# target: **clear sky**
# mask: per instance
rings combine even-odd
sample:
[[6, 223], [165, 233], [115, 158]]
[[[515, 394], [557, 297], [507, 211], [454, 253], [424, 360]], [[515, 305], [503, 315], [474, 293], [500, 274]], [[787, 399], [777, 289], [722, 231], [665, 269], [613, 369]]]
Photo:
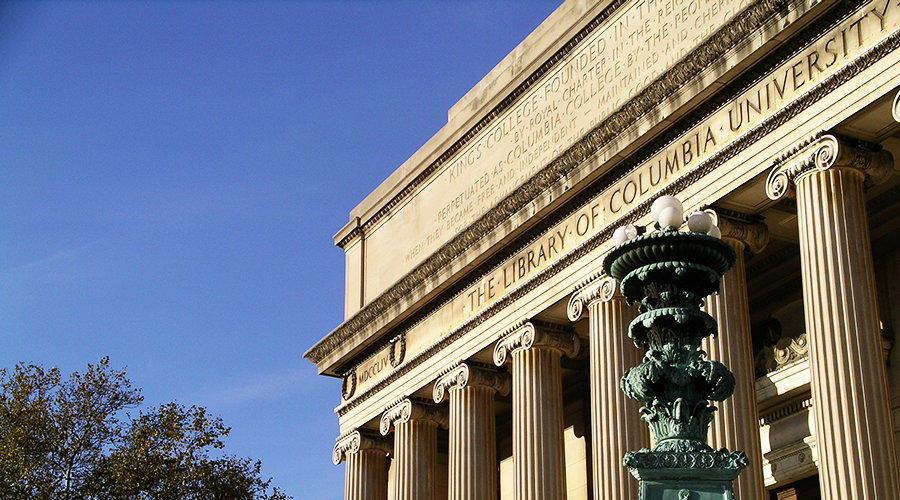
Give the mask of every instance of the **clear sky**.
[[225, 449], [230, 453], [263, 460], [263, 474], [298, 500], [342, 499], [343, 467], [331, 465], [331, 451], [337, 431], [338, 380], [318, 376], [303, 352], [342, 321], [343, 254], [331, 237], [347, 221], [349, 210], [446, 122], [446, 110], [561, 3], [557, 0], [211, 2], [211, 1], [3, 2], [0, 6], [0, 367], [27, 361], [73, 371], [108, 355], [114, 367], [126, 366], [133, 384], [143, 388], [147, 406], [173, 400], [204, 406], [233, 428]]

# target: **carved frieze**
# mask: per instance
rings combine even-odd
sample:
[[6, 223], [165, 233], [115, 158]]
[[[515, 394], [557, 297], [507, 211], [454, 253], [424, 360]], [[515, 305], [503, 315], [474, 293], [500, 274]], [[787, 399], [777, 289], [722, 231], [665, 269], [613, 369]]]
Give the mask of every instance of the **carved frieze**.
[[[889, 55], [900, 48], [900, 32], [895, 31], [886, 35], [865, 52], [814, 84], [802, 87], [807, 90], [751, 127], [745, 134], [726, 144], [680, 177], [660, 190], [657, 194], [677, 194], [687, 189], [748, 148], [765, 140], [767, 136]], [[373, 386], [360, 391], [358, 396], [337, 408], [338, 415], [343, 415], [359, 404], [426, 360], [434, 356], [492, 317], [595, 250], [612, 236], [612, 228], [603, 228], [571, 251], [524, 280], [517, 287], [468, 318], [424, 350], [411, 354], [411, 358]], [[728, 87], [718, 96], [676, 125], [678, 130], [689, 130], [708, 116], [715, 106], [723, 106], [755, 81], [760, 80], [778, 64], [793, 57], [805, 56], [801, 48], [818, 37], [830, 36], [840, 23], [854, 22], [864, 12], [859, 10], [866, 2], [854, 0], [840, 4], [817, 20], [788, 43], [781, 45], [772, 56], [773, 65], [762, 65], [760, 69], [748, 72], [745, 78]], [[411, 291], [418, 279], [409, 274], [397, 287], [372, 303], [311, 349], [306, 355], [312, 362], [320, 362], [330, 352], [383, 312], [377, 304], [385, 298], [385, 308]], [[651, 199], [636, 204], [618, 219], [619, 223], [634, 223], [649, 212]], [[639, 165], [648, 155], [640, 152], [609, 173], [610, 179], [620, 179]], [[647, 149], [662, 148], [670, 136], [657, 138]], [[430, 305], [426, 312], [445, 306], [452, 296]], [[422, 280], [435, 273], [437, 268], [423, 268]], [[598, 182], [593, 189], [603, 190], [610, 182]], [[462, 249], [468, 248], [471, 242], [459, 240]], [[413, 280], [409, 282], [410, 288], [405, 288], [406, 278]], [[571, 212], [563, 210], [562, 217]], [[388, 297], [395, 290], [398, 295]], [[473, 276], [472, 281], [477, 281], [478, 276]], [[454, 240], [445, 250], [458, 241]], [[537, 190], [528, 196], [536, 196]], [[584, 139], [589, 141], [590, 134]]]
[[365, 390], [399, 366], [405, 360], [406, 352], [406, 335], [402, 333], [395, 336], [373, 354], [360, 362], [342, 375], [342, 396], [344, 401], [352, 400], [358, 389]]

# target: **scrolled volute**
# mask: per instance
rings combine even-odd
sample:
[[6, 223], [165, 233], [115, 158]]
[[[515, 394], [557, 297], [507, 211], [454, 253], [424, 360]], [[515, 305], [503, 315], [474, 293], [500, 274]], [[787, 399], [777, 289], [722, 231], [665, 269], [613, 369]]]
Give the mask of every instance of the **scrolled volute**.
[[470, 386], [478, 386], [487, 387], [504, 396], [508, 395], [511, 389], [511, 378], [508, 373], [478, 368], [459, 361], [443, 369], [433, 388], [433, 398], [435, 403], [441, 403], [450, 391], [456, 389], [463, 389]]
[[762, 222], [744, 222], [720, 213], [715, 209], [711, 208], [704, 211], [712, 216], [714, 223], [720, 230], [722, 239], [739, 241], [751, 252], [756, 254], [764, 250], [769, 241], [769, 235], [768, 226]]
[[374, 450], [389, 453], [392, 451], [392, 446], [389, 441], [369, 431], [355, 429], [351, 431], [343, 434], [337, 438], [333, 450], [333, 462], [336, 466], [342, 461], [346, 459], [347, 455], [358, 452], [361, 450]]
[[558, 332], [532, 322], [526, 322], [500, 338], [495, 346], [493, 357], [495, 365], [500, 366], [506, 363], [508, 356], [516, 350], [524, 350], [537, 347], [554, 349], [569, 357], [577, 356], [581, 350], [581, 341], [577, 334], [560, 327]]
[[804, 175], [817, 170], [822, 171], [834, 168], [854, 169], [862, 172], [871, 184], [879, 184], [887, 179], [893, 171], [893, 158], [890, 152], [880, 149], [880, 146], [821, 132], [804, 141], [777, 158], [766, 182], [766, 193], [771, 200], [778, 200], [789, 192], [794, 184]]
[[421, 420], [432, 421], [445, 428], [448, 426], [448, 419], [445, 411], [439, 407], [411, 400], [409, 397], [398, 399], [386, 407], [380, 421], [379, 429], [382, 435], [386, 435], [391, 431], [391, 426], [400, 423], [408, 422], [411, 420]]

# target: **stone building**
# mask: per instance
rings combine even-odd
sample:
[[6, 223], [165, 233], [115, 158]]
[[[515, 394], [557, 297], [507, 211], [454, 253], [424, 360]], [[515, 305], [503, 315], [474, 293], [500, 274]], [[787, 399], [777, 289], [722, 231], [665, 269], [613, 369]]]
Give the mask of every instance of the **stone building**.
[[652, 445], [636, 404], [621, 393], [618, 379], [643, 356], [626, 335], [636, 307], [626, 304], [600, 266], [617, 226], [650, 224], [649, 206], [661, 194], [678, 196], [688, 211], [709, 210], [739, 259], [704, 308], [718, 320], [720, 333], [703, 348], [737, 375], [735, 396], [721, 404], [709, 435], [712, 447], [746, 451], [751, 463], [735, 483], [736, 499], [896, 499], [900, 493], [896, 444], [900, 421], [900, 352], [891, 346], [900, 326], [900, 127], [895, 101], [900, 87], [900, 4], [893, 0], [567, 0], [449, 111], [447, 124], [355, 208], [334, 240], [346, 253], [345, 320], [304, 354], [325, 375], [343, 378], [333, 461], [345, 463], [345, 499], [636, 499], [637, 482], [620, 463], [624, 452]]

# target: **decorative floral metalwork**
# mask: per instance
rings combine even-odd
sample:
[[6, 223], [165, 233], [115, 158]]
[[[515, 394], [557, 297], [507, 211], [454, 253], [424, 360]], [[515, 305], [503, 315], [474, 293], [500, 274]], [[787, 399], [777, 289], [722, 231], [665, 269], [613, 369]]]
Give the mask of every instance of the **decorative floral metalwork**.
[[704, 297], [717, 291], [720, 278], [734, 263], [737, 255], [728, 243], [707, 234], [666, 229], [630, 239], [612, 249], [603, 262], [604, 271], [619, 282], [622, 293], [629, 302], [640, 302], [639, 313], [629, 326], [628, 336], [639, 346], [647, 346], [647, 351], [640, 365], [630, 368], [621, 379], [621, 389], [631, 398], [643, 403], [641, 418], [648, 423], [654, 444], [653, 449], [628, 452], [623, 461], [631, 469], [728, 469], [739, 470], [748, 464], [744, 452], [715, 451], [705, 443], [709, 425], [716, 409], [709, 401], [722, 401], [733, 394], [735, 383], [734, 375], [721, 363], [706, 359], [706, 354], [700, 347], [703, 338], [718, 333], [715, 319], [701, 309]]

